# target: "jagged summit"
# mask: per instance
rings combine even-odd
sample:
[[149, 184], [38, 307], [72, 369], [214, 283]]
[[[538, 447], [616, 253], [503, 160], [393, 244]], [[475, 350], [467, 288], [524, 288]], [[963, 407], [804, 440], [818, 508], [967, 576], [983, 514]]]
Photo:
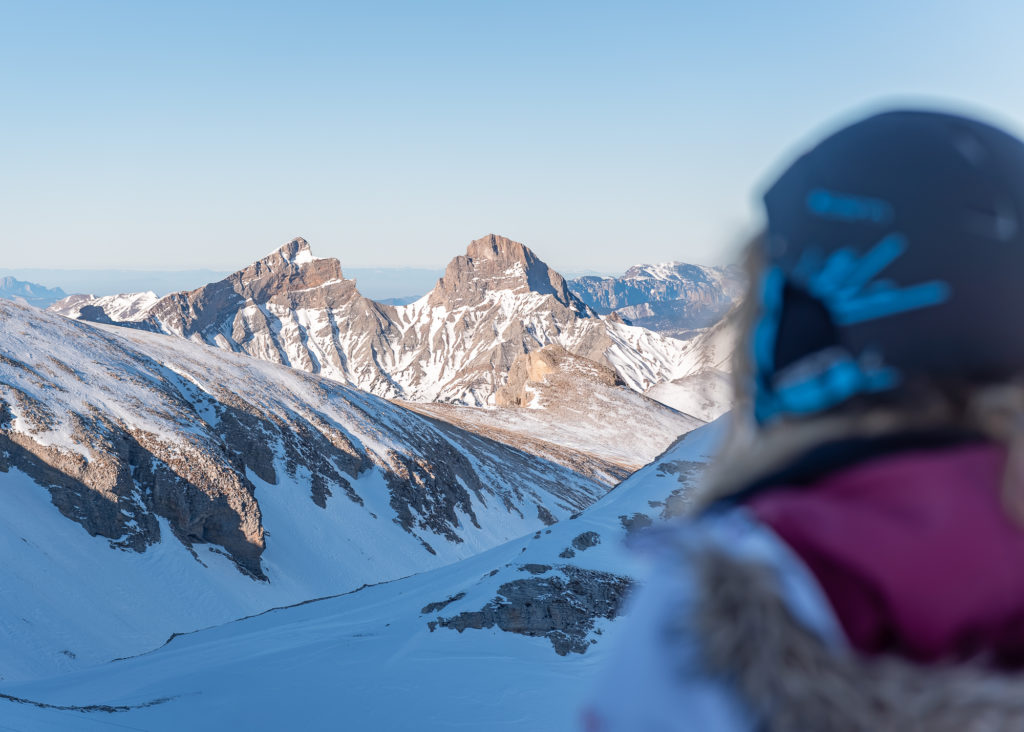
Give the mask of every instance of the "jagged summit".
[[299, 265], [309, 263], [320, 258], [313, 256], [309, 243], [303, 237], [295, 237], [292, 240], [278, 248], [269, 254], [262, 261], [266, 261], [276, 256], [291, 264]]
[[500, 235], [491, 234], [470, 242], [466, 254], [455, 257], [448, 265], [445, 272], [430, 296], [430, 305], [437, 306], [443, 304], [453, 306], [472, 305], [482, 302], [489, 293], [504, 290], [517, 294], [536, 293], [540, 295], [551, 295], [562, 305], [573, 309], [580, 315], [589, 315], [588, 308], [572, 295], [564, 278], [540, 259], [525, 245]]
[[467, 248], [466, 256], [473, 259], [493, 259], [510, 263], [520, 262], [524, 265], [532, 259], [536, 261], [536, 256], [528, 247], [521, 243], [500, 235], [492, 233], [471, 242]]
[[[339, 260], [332, 258], [319, 258], [314, 256], [308, 242], [299, 236], [246, 268], [228, 276], [224, 281], [237, 293], [256, 302], [262, 302], [297, 291], [307, 291], [327, 285], [343, 284], [347, 297], [356, 291], [354, 281], [345, 280]], [[206, 287], [214, 287], [221, 283], [215, 283]]]

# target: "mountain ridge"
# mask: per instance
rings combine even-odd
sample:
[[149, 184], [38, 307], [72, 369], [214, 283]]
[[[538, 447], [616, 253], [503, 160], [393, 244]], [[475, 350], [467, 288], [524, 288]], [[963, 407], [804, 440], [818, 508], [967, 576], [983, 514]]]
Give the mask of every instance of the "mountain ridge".
[[517, 355], [555, 343], [575, 354], [613, 367], [629, 387], [642, 392], [654, 384], [681, 376], [678, 368], [685, 348], [677, 341], [600, 316], [570, 291], [569, 283], [523, 244], [492, 234], [470, 242], [466, 254], [454, 257], [431, 292], [407, 306], [380, 304], [360, 295], [353, 281], [345, 279], [338, 260], [314, 258], [307, 242], [300, 237], [225, 279], [190, 292], [173, 293], [121, 320], [109, 316], [119, 307], [114, 301], [64, 301], [51, 309], [67, 316], [173, 334], [319, 374], [387, 398], [479, 405], [491, 405]]
[[12, 276], [2, 276], [0, 280], [0, 299], [11, 300], [20, 304], [41, 308], [46, 308], [66, 297], [66, 293], [59, 287], [50, 288], [36, 283], [18, 279]]
[[622, 276], [583, 276], [570, 281], [569, 286], [574, 294], [602, 315], [615, 313], [628, 322], [675, 338], [690, 338], [701, 329], [712, 326], [734, 306], [743, 291], [742, 275], [736, 266], [712, 267], [673, 261], [656, 264], [631, 265]]

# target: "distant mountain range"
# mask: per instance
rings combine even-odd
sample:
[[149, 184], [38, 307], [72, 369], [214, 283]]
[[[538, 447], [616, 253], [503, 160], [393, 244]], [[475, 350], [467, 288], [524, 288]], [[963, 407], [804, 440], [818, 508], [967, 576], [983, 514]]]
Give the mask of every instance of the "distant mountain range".
[[12, 269], [0, 268], [0, 274], [35, 283], [44, 283], [49, 286], [61, 289], [66, 293], [90, 293], [98, 295], [107, 295], [130, 291], [152, 291], [163, 294], [183, 289], [190, 289], [209, 281], [221, 278], [228, 273], [210, 269], [154, 271], [146, 270], [27, 268]]
[[627, 322], [673, 337], [691, 338], [699, 330], [713, 325], [731, 309], [742, 292], [744, 284], [739, 269], [735, 267], [709, 267], [678, 262], [630, 267], [622, 277], [587, 276], [568, 281], [573, 293], [600, 314], [616, 313]]
[[[706, 338], [687, 342], [625, 323], [616, 312], [603, 317], [572, 293], [570, 284], [522, 244], [492, 234], [469, 244], [466, 254], [454, 258], [431, 292], [411, 304], [398, 307], [363, 297], [355, 282], [345, 277], [337, 260], [316, 258], [305, 240], [295, 239], [268, 256], [218, 282], [161, 298], [150, 292], [103, 297], [71, 296], [51, 308], [68, 317], [169, 334], [318, 374], [386, 398], [400, 400], [420, 411], [556, 462], [609, 485], [646, 463], [681, 433], [729, 409], [729, 384], [723, 359], [711, 359], [702, 351]], [[625, 297], [701, 295], [720, 309], [732, 292], [728, 273], [699, 269], [700, 278], [673, 265], [663, 286], [645, 279], [646, 289], [633, 283], [618, 296], [614, 280], [605, 280], [607, 309]], [[473, 412], [457, 407], [498, 406], [498, 411]]]
[[[630, 267], [623, 276], [585, 275], [566, 279], [570, 291], [600, 315], [615, 312], [627, 322], [673, 337], [690, 338], [701, 328], [709, 327], [727, 312], [741, 292], [742, 279], [736, 267], [708, 267], [675, 262], [637, 266]], [[127, 270], [69, 270], [37, 269], [0, 270], [0, 275], [11, 275], [0, 279], [0, 297], [45, 308], [72, 293], [89, 293], [97, 298], [128, 293], [152, 293], [155, 299], [174, 292], [189, 291], [205, 283], [222, 279], [230, 273], [211, 270], [155, 271]], [[385, 305], [404, 306], [416, 301], [435, 286], [444, 271], [424, 268], [377, 267], [373, 268], [346, 268], [347, 278], [355, 281], [361, 295]], [[37, 282], [58, 286], [48, 287]]]
[[0, 299], [10, 300], [21, 304], [41, 308], [46, 308], [67, 296], [61, 288], [49, 288], [30, 282], [19, 280], [8, 276], [0, 278]]
[[316, 373], [387, 398], [478, 405], [493, 404], [517, 356], [557, 344], [571, 353], [611, 367], [628, 387], [642, 392], [656, 384], [686, 376], [691, 358], [687, 344], [644, 328], [627, 326], [619, 317], [602, 317], [572, 292], [569, 283], [522, 244], [492, 234], [470, 244], [465, 255], [454, 258], [432, 291], [409, 306], [391, 306], [363, 297], [352, 280], [346, 279], [337, 260], [315, 258], [305, 240], [297, 239], [228, 278], [197, 289], [157, 298], [148, 293], [96, 298], [73, 296], [53, 306], [54, 310], [69, 317], [121, 325], [175, 335]]

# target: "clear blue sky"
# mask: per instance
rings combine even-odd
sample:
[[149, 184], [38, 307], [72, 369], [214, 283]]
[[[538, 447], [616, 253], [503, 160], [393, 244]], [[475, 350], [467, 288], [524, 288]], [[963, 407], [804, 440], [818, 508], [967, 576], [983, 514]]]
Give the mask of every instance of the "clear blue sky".
[[317, 254], [341, 258], [343, 266], [441, 266], [473, 238], [495, 231], [525, 242], [549, 262], [564, 269], [615, 271], [639, 261], [722, 262], [757, 223], [759, 190], [779, 163], [822, 131], [864, 109], [910, 103], [978, 112], [1019, 132], [1024, 128], [1024, 4], [1016, 0], [807, 2], [407, 2], [200, 2], [0, 0], [0, 243], [4, 267], [238, 268], [298, 234], [308, 238]]

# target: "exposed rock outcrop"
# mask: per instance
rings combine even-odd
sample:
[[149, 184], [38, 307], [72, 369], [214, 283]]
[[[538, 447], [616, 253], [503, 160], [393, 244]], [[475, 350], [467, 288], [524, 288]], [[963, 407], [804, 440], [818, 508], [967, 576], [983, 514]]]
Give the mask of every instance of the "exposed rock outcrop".
[[509, 370], [507, 383], [495, 395], [496, 406], [540, 406], [535, 403], [538, 391], [547, 387], [546, 391], [558, 396], [579, 391], [580, 381], [590, 386], [625, 387], [625, 383], [615, 370], [609, 366], [583, 357], [574, 355], [558, 344], [552, 344], [535, 351], [518, 355]]
[[[598, 619], [612, 619], [618, 616], [631, 583], [629, 579], [610, 573], [584, 569], [570, 565], [557, 566], [558, 574], [512, 581], [501, 585], [497, 597], [478, 611], [467, 611], [449, 618], [438, 618], [435, 622], [437, 626], [459, 631], [497, 627], [502, 631], [529, 636], [548, 638], [557, 654], [584, 653], [594, 641], [589, 637]], [[527, 565], [536, 568], [542, 565]]]

